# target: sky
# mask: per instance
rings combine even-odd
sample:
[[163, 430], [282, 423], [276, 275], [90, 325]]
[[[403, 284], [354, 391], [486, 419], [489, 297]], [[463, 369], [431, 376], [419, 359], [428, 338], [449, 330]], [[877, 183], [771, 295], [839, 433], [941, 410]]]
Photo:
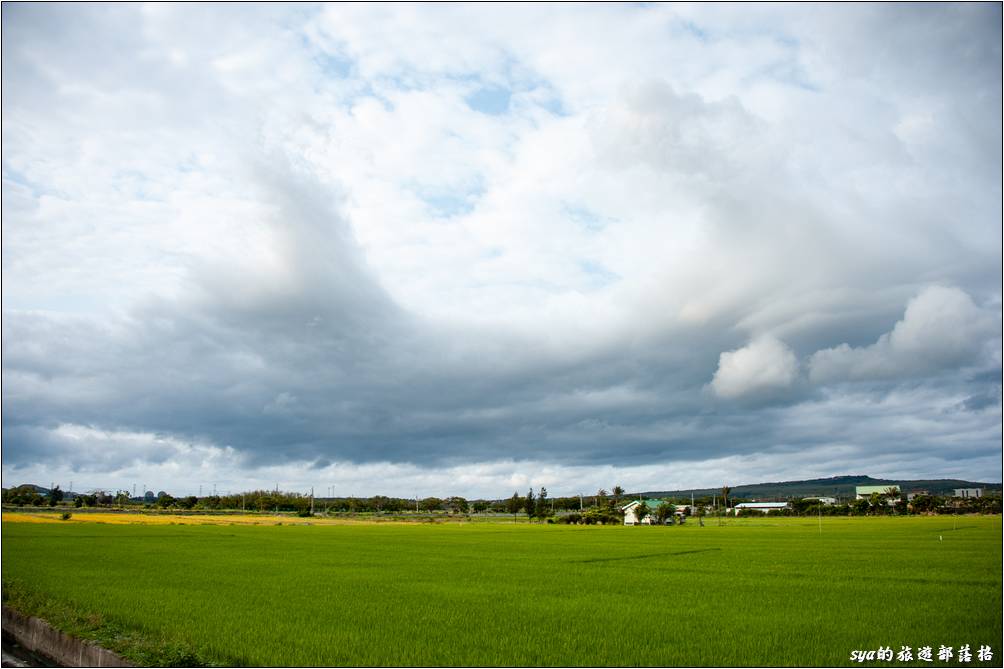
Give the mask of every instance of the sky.
[[552, 495], [593, 494], [597, 489], [662, 490], [855, 474], [1002, 481], [1002, 9], [996, 4], [531, 5], [4, 4], [2, 15], [2, 485], [59, 483], [64, 489], [154, 489], [179, 494], [271, 488], [342, 495], [503, 497], [544, 485]]

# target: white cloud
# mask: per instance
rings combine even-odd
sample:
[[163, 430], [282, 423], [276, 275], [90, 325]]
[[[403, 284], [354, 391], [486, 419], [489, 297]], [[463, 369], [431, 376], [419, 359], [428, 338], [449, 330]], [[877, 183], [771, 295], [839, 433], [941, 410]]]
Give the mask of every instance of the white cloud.
[[786, 344], [771, 336], [762, 336], [755, 339], [746, 346], [734, 351], [724, 352], [720, 355], [718, 368], [710, 385], [715, 394], [723, 398], [735, 398], [785, 389], [791, 386], [797, 378], [799, 366], [796, 356]]
[[1000, 312], [978, 307], [966, 293], [956, 288], [931, 286], [909, 301], [903, 316], [888, 333], [881, 335], [875, 343], [865, 347], [852, 347], [846, 344], [814, 352], [808, 363], [810, 380], [819, 383], [846, 380], [860, 380], [905, 377], [985, 362], [994, 363], [993, 357], [1000, 349]]

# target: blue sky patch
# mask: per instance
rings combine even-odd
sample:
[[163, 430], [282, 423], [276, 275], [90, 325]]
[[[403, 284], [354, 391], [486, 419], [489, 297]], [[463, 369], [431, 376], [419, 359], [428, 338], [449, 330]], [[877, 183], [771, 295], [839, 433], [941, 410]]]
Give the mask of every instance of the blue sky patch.
[[580, 268], [587, 278], [589, 287], [593, 289], [603, 288], [619, 280], [620, 276], [612, 272], [600, 263], [592, 260], [580, 260], [578, 264]]
[[508, 112], [512, 95], [511, 90], [498, 87], [481, 87], [465, 98], [467, 103], [473, 110], [490, 115], [502, 115]]
[[601, 216], [585, 206], [566, 205], [564, 208], [565, 215], [580, 226], [590, 231], [599, 231], [603, 229], [613, 221], [613, 219]]
[[475, 184], [465, 190], [431, 189], [416, 188], [414, 192], [425, 204], [435, 218], [449, 218], [468, 214], [474, 209], [485, 190], [483, 184]]

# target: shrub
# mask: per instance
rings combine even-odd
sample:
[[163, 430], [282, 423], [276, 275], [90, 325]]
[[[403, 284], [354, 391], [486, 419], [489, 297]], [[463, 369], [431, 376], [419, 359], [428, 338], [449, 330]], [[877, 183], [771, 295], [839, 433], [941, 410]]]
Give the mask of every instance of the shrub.
[[61, 520], [68, 520], [72, 517], [72, 513], [68, 512], [63, 512], [61, 515]]

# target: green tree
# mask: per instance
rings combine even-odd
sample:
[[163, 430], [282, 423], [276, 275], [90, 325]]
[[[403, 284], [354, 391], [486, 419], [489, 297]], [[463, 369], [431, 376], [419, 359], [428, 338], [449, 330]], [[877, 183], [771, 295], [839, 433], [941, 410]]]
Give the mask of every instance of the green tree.
[[918, 495], [910, 501], [910, 507], [913, 509], [914, 513], [929, 513], [936, 510], [939, 506], [939, 502], [938, 498], [931, 495]]
[[516, 516], [520, 509], [522, 508], [523, 504], [518, 492], [514, 492], [513, 496], [508, 500], [507, 507], [507, 511], [513, 514], [515, 523]]
[[608, 493], [605, 489], [601, 489], [597, 491], [595, 501], [595, 506], [599, 507], [605, 504], [607, 500]]
[[528, 519], [532, 519], [536, 513], [536, 507], [534, 493], [531, 486], [525, 498], [525, 512], [528, 518]]
[[547, 492], [546, 487], [542, 486], [540, 489], [536, 505], [536, 516], [543, 518], [551, 515], [551, 511], [547, 504]]
[[468, 502], [465, 498], [457, 496], [449, 497], [448, 505], [452, 513], [467, 513], [469, 506]]
[[723, 485], [721, 489], [722, 494], [723, 498], [723, 509], [727, 514], [728, 506], [728, 496], [732, 489], [727, 485]]
[[636, 505], [633, 510], [635, 518], [636, 524], [641, 524], [644, 518], [650, 515], [651, 511], [646, 502], [643, 501]]
[[615, 505], [619, 505], [620, 497], [624, 494], [624, 490], [621, 486], [617, 485], [612, 488], [612, 493]]
[[656, 509], [656, 518], [659, 524], [666, 524], [666, 521], [674, 518], [676, 510], [676, 506], [669, 502], [662, 502]]
[[886, 499], [887, 499], [885, 494], [877, 492], [872, 492], [869, 498], [869, 503], [873, 514], [881, 514], [886, 510], [887, 506]]
[[427, 511], [433, 511], [438, 510], [442, 508], [443, 500], [435, 497], [429, 497], [421, 500], [420, 505], [421, 509]]

